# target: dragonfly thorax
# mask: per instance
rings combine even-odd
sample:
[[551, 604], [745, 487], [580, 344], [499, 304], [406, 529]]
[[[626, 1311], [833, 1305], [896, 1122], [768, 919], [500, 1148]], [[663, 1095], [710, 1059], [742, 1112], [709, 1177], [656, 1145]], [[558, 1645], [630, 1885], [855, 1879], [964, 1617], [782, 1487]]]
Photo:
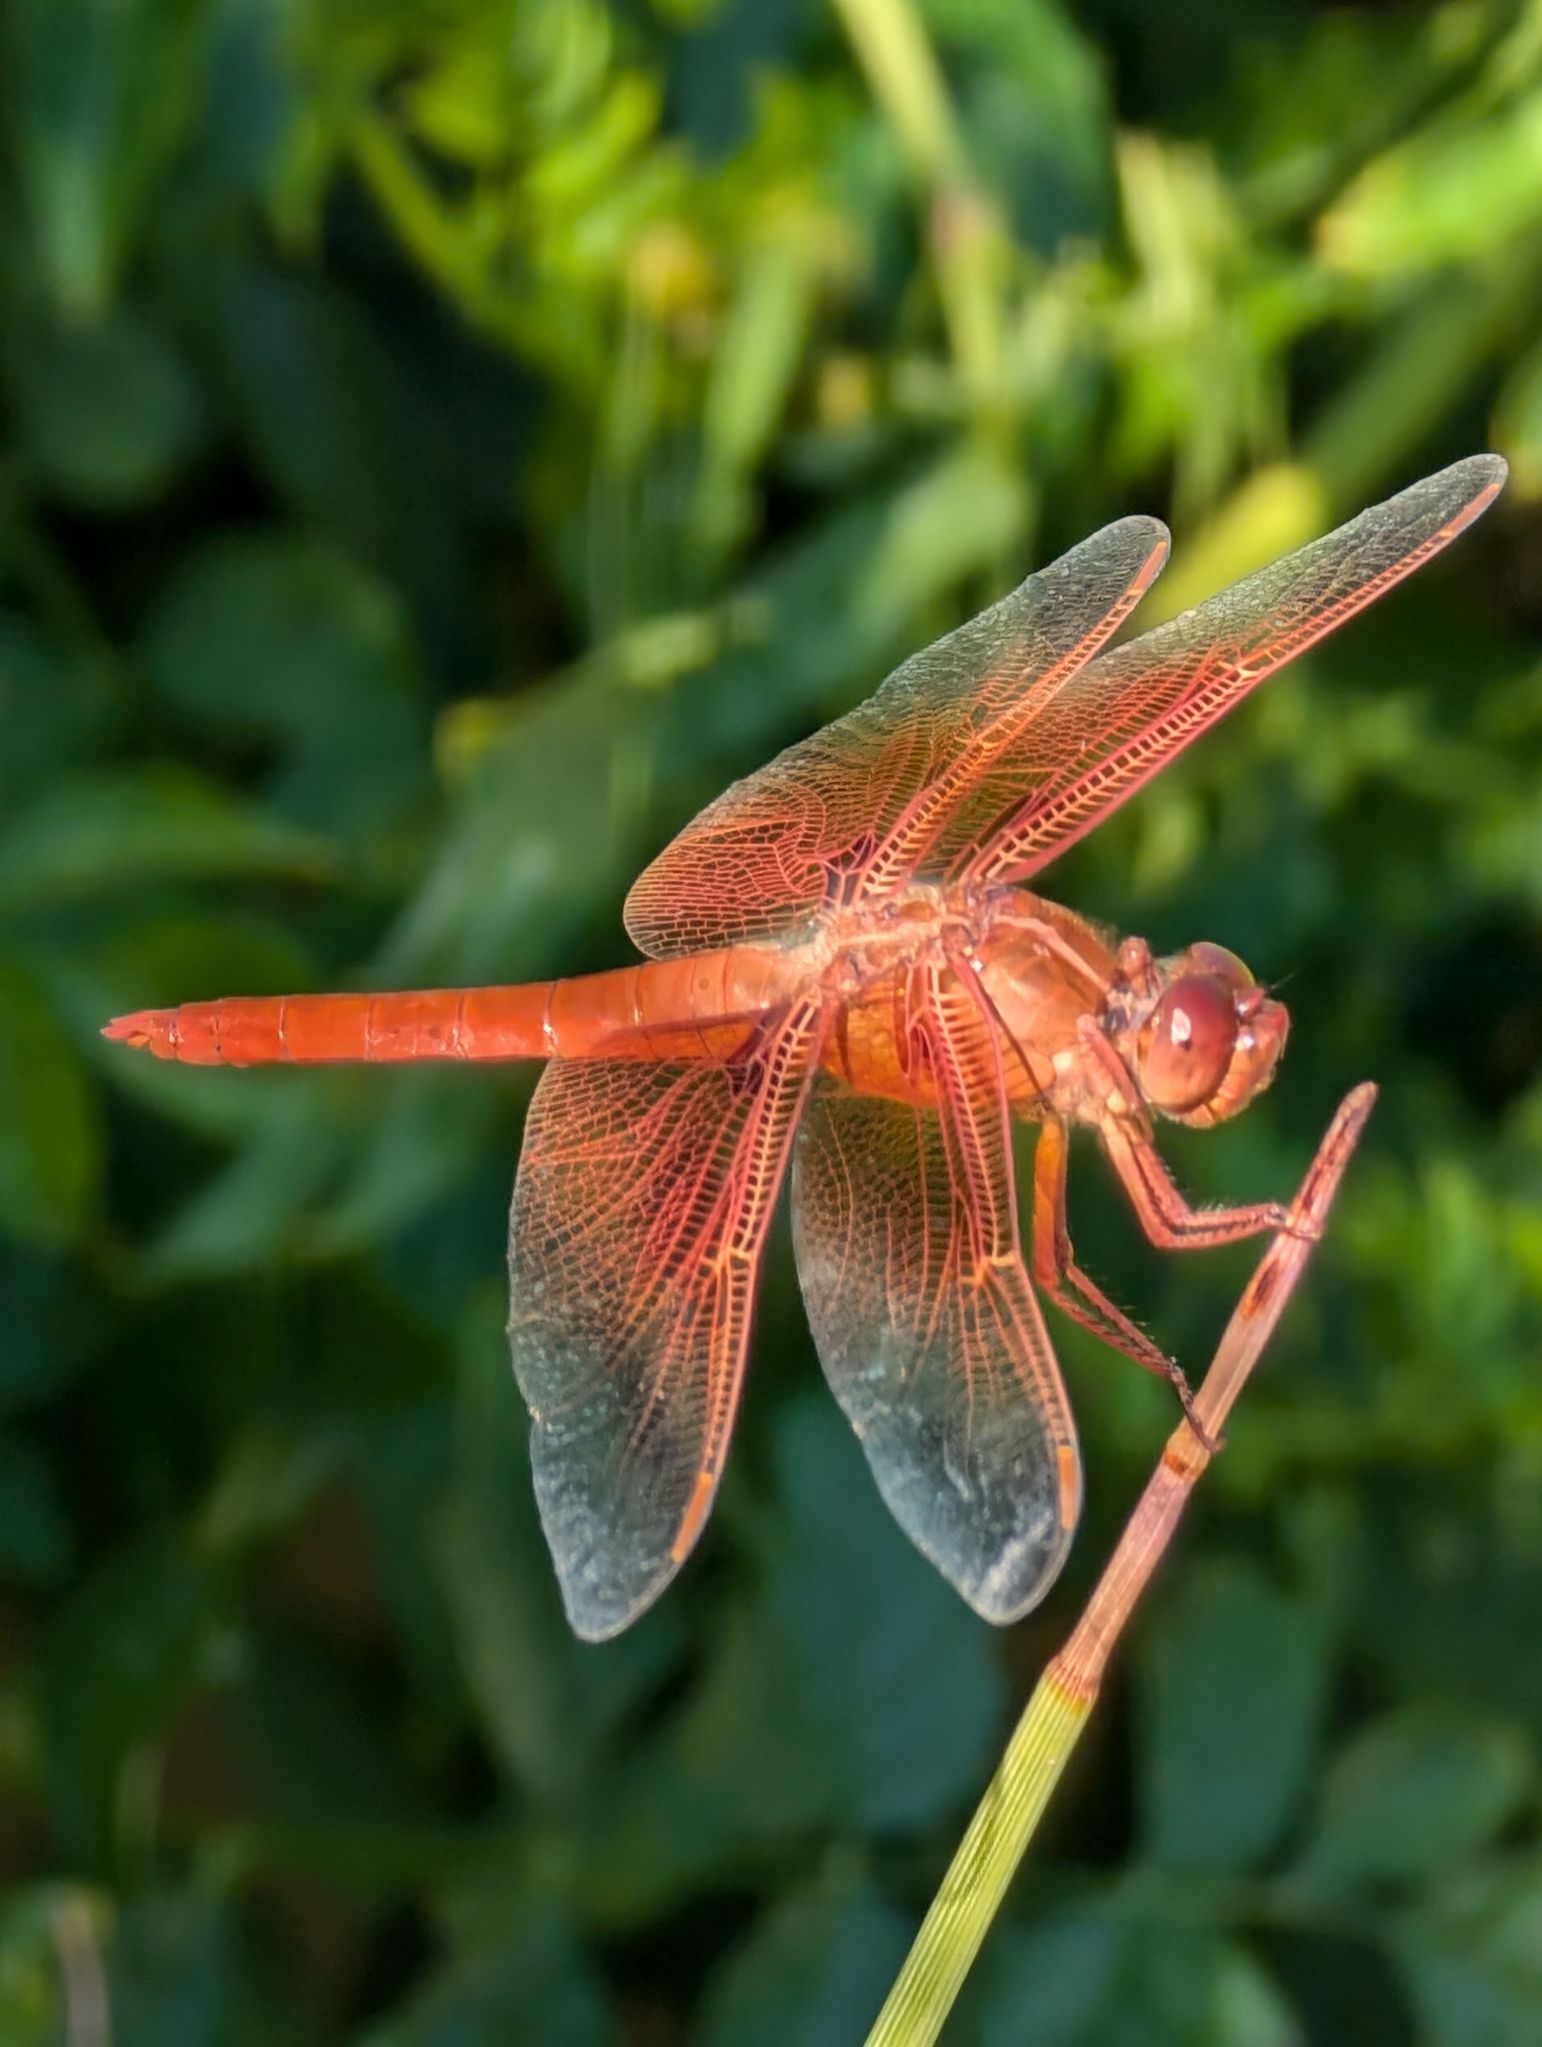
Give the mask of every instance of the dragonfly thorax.
[[980, 892], [919, 879], [882, 897], [860, 900], [830, 917], [816, 944], [826, 975], [844, 989], [860, 979], [916, 963], [927, 957], [946, 955], [961, 958], [978, 953], [990, 929], [990, 903]]

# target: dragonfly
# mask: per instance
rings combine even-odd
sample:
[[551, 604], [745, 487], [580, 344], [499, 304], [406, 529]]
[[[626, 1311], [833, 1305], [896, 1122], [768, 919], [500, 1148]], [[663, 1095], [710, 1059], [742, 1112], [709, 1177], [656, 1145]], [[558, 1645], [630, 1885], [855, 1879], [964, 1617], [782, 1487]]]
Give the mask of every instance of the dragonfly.
[[[452, 990], [231, 998], [135, 1012], [105, 1026], [109, 1039], [190, 1063], [544, 1059], [528, 1115], [509, 1222], [510, 1334], [514, 1371], [530, 1413], [533, 1480], [568, 1619], [583, 1639], [610, 1638], [648, 1609], [696, 1546], [715, 1499], [737, 1410], [768, 1226], [790, 1172], [793, 1251], [823, 1371], [901, 1528], [985, 1620], [1006, 1625], [1041, 1601], [1065, 1562], [1083, 1499], [1078, 1437], [1039, 1296], [1189, 1396], [1181, 1370], [1076, 1262], [1067, 1222], [1068, 1146], [1074, 1127], [1094, 1130], [1147, 1238], [1165, 1250], [1205, 1249], [1292, 1225], [1279, 1203], [1192, 1207], [1160, 1157], [1159, 1121], [1210, 1127], [1239, 1113], [1269, 1085], [1288, 1034], [1288, 1012], [1227, 948], [1203, 941], [1165, 957], [1037, 894], [1037, 877], [1273, 673], [1440, 552], [1491, 503], [1507, 473], [1500, 457], [1480, 454], [1440, 471], [1143, 636], [1108, 645], [1166, 561], [1168, 531], [1149, 516], [1111, 523], [893, 672], [871, 698], [726, 789], [655, 858], [629, 890], [623, 918], [642, 961], [605, 972], [521, 985]], [[1038, 1125], [1025, 1255], [1012, 1139], [1015, 1119]]]

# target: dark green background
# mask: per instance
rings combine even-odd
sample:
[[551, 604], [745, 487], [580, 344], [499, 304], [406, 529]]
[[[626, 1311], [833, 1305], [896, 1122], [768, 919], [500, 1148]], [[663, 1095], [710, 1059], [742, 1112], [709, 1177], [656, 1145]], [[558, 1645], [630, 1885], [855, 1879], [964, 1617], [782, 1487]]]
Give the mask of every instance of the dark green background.
[[[520, 978], [623, 961], [620, 897], [641, 861], [727, 780], [860, 697], [896, 659], [1107, 518], [1140, 509], [1172, 519], [1177, 557], [1153, 605], [1172, 609], [1460, 454], [1498, 445], [1515, 465], [1511, 493], [1456, 550], [1261, 696], [1054, 872], [1056, 893], [1167, 948], [1208, 936], [1286, 988], [1295, 1034], [1276, 1088], [1233, 1128], [1168, 1146], [1198, 1198], [1286, 1195], [1342, 1090], [1373, 1075], [1385, 1093], [1324, 1249], [1161, 1577], [950, 2037], [988, 2047], [1522, 2046], [1542, 2039], [1542, 1088], [1542, 666], [1542, 25], [1535, 4], [1177, 7], [1118, 0], [803, 0], [0, 0], [0, 2042], [118, 2047], [858, 2041], [1036, 1671], [1065, 1632], [1174, 1416], [1166, 1390], [1057, 1323], [1088, 1450], [1089, 1507], [1072, 1565], [1044, 1610], [1004, 1638], [979, 1625], [891, 1528], [816, 1369], [779, 1232], [730, 1476], [701, 1552], [654, 1614], [603, 1650], [566, 1635], [529, 1499], [523, 1422], [503, 1354], [502, 1229], [530, 1073], [211, 1073], [154, 1065], [96, 1038], [112, 1012], [222, 993]], [[1192, 1369], [1202, 1365], [1253, 1255], [1156, 1258], [1091, 1152], [1074, 1160], [1073, 1213], [1084, 1260]]]

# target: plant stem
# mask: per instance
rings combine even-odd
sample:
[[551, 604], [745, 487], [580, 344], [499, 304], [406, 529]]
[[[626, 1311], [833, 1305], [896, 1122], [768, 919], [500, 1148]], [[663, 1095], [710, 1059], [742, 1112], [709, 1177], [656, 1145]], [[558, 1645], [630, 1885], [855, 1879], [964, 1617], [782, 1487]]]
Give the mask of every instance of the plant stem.
[[927, 195], [927, 215], [940, 303], [955, 366], [975, 411], [989, 411], [998, 401], [1004, 349], [1004, 272], [1010, 251], [998, 208], [973, 177], [958, 118], [924, 25], [911, 0], [836, 0], [836, 10], [876, 99], [896, 133], [916, 179]]
[[[872, 2029], [866, 2047], [924, 2047], [936, 2040], [1094, 1705], [1109, 1658], [1134, 1607], [1171, 1540], [1191, 1493], [1212, 1455], [1185, 1418], [1170, 1439], [1078, 1624], [1037, 1685]], [[1367, 1083], [1353, 1090], [1339, 1107], [1291, 1207], [1288, 1227], [1275, 1236], [1237, 1305], [1195, 1401], [1195, 1412], [1212, 1442], [1218, 1442], [1222, 1428], [1300, 1278], [1374, 1103], [1376, 1089]]]

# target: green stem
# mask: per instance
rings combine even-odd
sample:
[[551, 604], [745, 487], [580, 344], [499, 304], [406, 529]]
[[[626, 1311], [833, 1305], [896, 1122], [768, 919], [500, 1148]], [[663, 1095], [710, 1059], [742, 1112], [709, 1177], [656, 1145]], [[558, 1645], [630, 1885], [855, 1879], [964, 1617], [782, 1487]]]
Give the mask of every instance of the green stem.
[[936, 185], [963, 180], [967, 170], [962, 140], [942, 74], [919, 17], [906, 0], [834, 0], [845, 30], [878, 102], [897, 133], [915, 169], [928, 184]]
[[1093, 1700], [1069, 1695], [1047, 1671], [1036, 1687], [923, 1922], [917, 1940], [868, 2037], [868, 2047], [907, 2047], [934, 2040], [966, 1977], [1090, 1713]]

